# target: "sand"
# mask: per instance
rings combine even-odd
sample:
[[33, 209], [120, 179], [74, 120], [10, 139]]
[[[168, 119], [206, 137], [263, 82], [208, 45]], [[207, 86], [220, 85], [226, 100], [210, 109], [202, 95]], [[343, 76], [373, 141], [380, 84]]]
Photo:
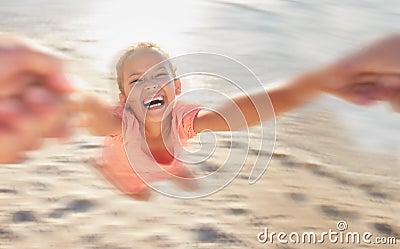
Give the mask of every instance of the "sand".
[[[71, 142], [63, 145], [52, 145], [41, 151], [33, 153], [32, 158], [20, 164], [1, 166], [0, 200], [0, 248], [194, 248], [344, 248], [395, 248], [395, 245], [346, 245], [329, 243], [321, 244], [261, 244], [256, 237], [266, 226], [270, 231], [291, 233], [313, 231], [317, 233], [336, 229], [336, 223], [342, 219], [348, 223], [348, 231], [361, 233], [370, 232], [377, 236], [399, 237], [399, 189], [398, 176], [372, 174], [366, 170], [355, 172], [341, 170], [340, 167], [351, 167], [353, 163], [367, 166], [374, 160], [385, 167], [395, 166], [399, 163], [382, 156], [351, 153], [345, 153], [348, 141], [330, 138], [315, 139], [308, 148], [306, 141], [308, 126], [303, 125], [304, 132], [294, 135], [278, 136], [278, 144], [268, 169], [260, 181], [253, 185], [247, 183], [248, 171], [244, 170], [229, 186], [213, 195], [195, 200], [174, 199], [155, 193], [149, 202], [141, 202], [130, 199], [117, 192], [93, 169], [83, 162], [91, 155], [96, 155], [100, 141], [78, 133]], [[295, 114], [281, 117], [280, 132], [288, 133], [293, 127]], [[323, 113], [314, 119], [328, 134], [333, 125]], [[328, 151], [336, 156], [328, 156], [324, 151]]]

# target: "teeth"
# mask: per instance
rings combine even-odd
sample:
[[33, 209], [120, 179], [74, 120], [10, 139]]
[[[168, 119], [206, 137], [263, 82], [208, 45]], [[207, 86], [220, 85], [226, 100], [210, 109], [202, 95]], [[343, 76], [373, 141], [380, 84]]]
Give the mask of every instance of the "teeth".
[[149, 98], [144, 100], [144, 105], [149, 105], [151, 101], [156, 101], [154, 100], [163, 101], [163, 97], [162, 96], [158, 96], [154, 98]]
[[152, 108], [164, 105], [164, 96], [160, 95], [157, 96], [145, 98], [143, 101], [143, 105], [144, 103], [145, 108]]

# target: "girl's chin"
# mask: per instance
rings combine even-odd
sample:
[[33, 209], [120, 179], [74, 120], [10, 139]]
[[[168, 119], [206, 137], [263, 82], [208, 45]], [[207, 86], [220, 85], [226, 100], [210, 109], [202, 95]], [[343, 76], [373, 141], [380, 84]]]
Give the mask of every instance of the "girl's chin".
[[165, 108], [161, 108], [163, 109], [151, 110], [146, 110], [148, 111], [144, 114], [145, 118], [146, 121], [155, 122], [160, 122], [168, 116], [169, 116], [167, 112], [166, 114]]

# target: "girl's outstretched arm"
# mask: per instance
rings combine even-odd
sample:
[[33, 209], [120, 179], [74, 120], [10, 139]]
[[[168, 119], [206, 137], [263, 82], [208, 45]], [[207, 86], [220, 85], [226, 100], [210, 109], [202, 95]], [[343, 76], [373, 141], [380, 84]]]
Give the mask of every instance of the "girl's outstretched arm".
[[194, 131], [199, 132], [206, 130], [219, 131], [239, 130], [246, 127], [256, 125], [266, 120], [273, 118], [274, 114], [278, 115], [291, 110], [304, 104], [316, 96], [323, 91], [321, 82], [326, 78], [329, 72], [328, 69], [322, 69], [299, 76], [282, 84], [268, 88], [263, 91], [247, 94], [243, 94], [232, 98], [231, 100], [224, 103], [215, 110], [201, 110], [194, 120]]
[[[400, 33], [382, 39], [330, 65], [299, 76], [279, 85], [260, 92], [235, 97], [214, 110], [204, 110], [200, 111], [194, 121], [193, 125], [196, 132], [208, 130], [217, 131], [229, 131], [242, 129], [259, 123], [272, 118], [274, 114], [279, 115], [302, 105], [320, 93], [329, 93], [350, 102], [360, 105], [368, 105], [378, 100], [384, 100], [389, 102], [397, 109], [399, 105], [400, 79]], [[265, 96], [267, 91], [269, 99]]]
[[71, 100], [72, 104], [72, 109], [80, 114], [80, 126], [86, 128], [92, 135], [99, 136], [114, 135], [118, 135], [122, 133], [122, 119], [113, 113], [111, 105], [97, 96], [87, 93], [76, 93]]

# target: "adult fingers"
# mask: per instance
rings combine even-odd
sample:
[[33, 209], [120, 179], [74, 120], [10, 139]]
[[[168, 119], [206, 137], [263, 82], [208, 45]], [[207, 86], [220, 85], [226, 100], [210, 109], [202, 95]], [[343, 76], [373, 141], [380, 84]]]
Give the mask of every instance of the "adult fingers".
[[12, 35], [0, 35], [0, 66], [2, 64], [3, 74], [8, 74], [9, 76], [13, 76], [25, 73], [41, 76], [42, 82], [57, 92], [69, 92], [73, 90], [73, 87], [65, 76], [61, 57], [57, 53], [46, 47], [40, 45], [28, 39], [14, 36]]
[[390, 36], [385, 37], [374, 42], [365, 47], [361, 50], [346, 57], [338, 63], [350, 73], [367, 73], [390, 74], [400, 74], [400, 34], [395, 34]]
[[38, 131], [39, 123], [32, 117], [19, 100], [15, 99], [2, 99], [0, 102], [0, 143], [2, 150], [0, 154], [0, 162], [5, 163], [14, 162], [22, 157], [24, 151], [40, 148], [41, 138], [40, 134]]

